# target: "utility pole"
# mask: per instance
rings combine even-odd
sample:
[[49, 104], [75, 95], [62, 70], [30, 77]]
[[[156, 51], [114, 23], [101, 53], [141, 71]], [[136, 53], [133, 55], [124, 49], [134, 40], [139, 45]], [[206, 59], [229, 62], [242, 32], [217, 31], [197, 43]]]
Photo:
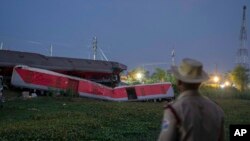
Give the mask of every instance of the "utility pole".
[[171, 53], [172, 63], [173, 66], [175, 66], [175, 52], [174, 47]]
[[99, 47], [97, 47], [97, 39], [96, 35], [93, 39], [92, 43], [93, 55], [93, 60], [97, 60], [98, 55], [99, 57], [99, 59], [105, 61], [103, 60], [108, 61], [108, 59], [106, 55], [104, 54], [103, 50]]
[[53, 56], [53, 47], [51, 43], [50, 48], [50, 56]]
[[3, 42], [1, 42], [0, 49], [1, 50], [3, 50]]
[[247, 45], [246, 42], [247, 44], [247, 38], [246, 17], [246, 10], [247, 8], [245, 4], [243, 7], [243, 15], [241, 28], [240, 33], [240, 46], [237, 52], [237, 65], [241, 65], [241, 66], [246, 68], [248, 69], [249, 67], [248, 60], [249, 62]]
[[97, 50], [97, 37], [94, 37], [93, 40], [92, 44], [93, 46], [92, 45], [93, 49], [93, 60], [96, 60]]

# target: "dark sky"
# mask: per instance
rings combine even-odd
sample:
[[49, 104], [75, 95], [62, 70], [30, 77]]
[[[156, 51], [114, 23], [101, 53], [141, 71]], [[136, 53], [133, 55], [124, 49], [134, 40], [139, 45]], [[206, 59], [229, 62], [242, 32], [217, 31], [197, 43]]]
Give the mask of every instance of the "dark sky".
[[235, 66], [236, 52], [240, 43], [239, 39], [242, 16], [242, 8], [244, 4], [247, 6], [247, 27], [250, 28], [250, 0], [0, 0], [0, 41], [5, 49], [40, 53], [45, 55], [49, 55], [50, 44], [53, 44], [53, 56], [59, 56], [81, 58], [89, 58], [91, 55], [91, 47], [92, 39], [95, 35], [98, 40], [98, 45], [103, 51], [109, 60], [116, 61], [127, 65], [129, 70], [144, 65], [147, 70], [153, 67], [169, 68], [171, 61], [171, 51], [175, 47], [176, 59], [178, 64], [182, 58], [189, 57], [197, 59], [203, 62], [206, 70], [211, 73], [217, 64], [219, 72], [225, 72], [230, 70]]

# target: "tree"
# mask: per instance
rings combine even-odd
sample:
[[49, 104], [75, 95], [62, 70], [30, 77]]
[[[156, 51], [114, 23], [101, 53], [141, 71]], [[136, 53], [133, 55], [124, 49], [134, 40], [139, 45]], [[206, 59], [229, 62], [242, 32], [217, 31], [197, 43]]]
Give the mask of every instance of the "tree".
[[160, 68], [156, 68], [154, 73], [152, 74], [151, 79], [155, 82], [165, 82], [167, 78], [167, 72], [164, 70]]
[[151, 78], [153, 82], [170, 82], [174, 84], [175, 83], [175, 79], [173, 75], [170, 73], [160, 68], [156, 68], [154, 73], [152, 74]]
[[240, 65], [236, 66], [230, 73], [229, 76], [231, 80], [236, 86], [236, 88], [240, 90], [240, 91], [244, 91], [248, 88], [247, 87], [249, 80], [249, 70], [244, 67], [243, 67]]
[[[160, 68], [156, 68], [153, 74], [151, 76], [148, 70], [147, 72], [144, 68], [138, 67], [128, 72], [128, 76], [127, 83], [132, 84], [138, 84], [140, 83], [149, 84], [161, 82], [172, 82], [170, 83], [175, 84], [175, 80], [174, 76], [170, 73], [166, 71], [165, 70]], [[140, 74], [141, 72], [142, 76], [141, 80], [138, 80], [137, 76], [139, 72]]]

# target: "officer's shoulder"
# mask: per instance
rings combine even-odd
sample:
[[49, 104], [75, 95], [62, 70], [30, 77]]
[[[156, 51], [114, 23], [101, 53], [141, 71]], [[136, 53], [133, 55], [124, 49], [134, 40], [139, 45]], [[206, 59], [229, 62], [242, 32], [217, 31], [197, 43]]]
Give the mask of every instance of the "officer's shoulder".
[[183, 104], [182, 100], [175, 100], [164, 104], [164, 109], [172, 108], [176, 110], [179, 109], [180, 106], [181, 108], [182, 102]]
[[164, 105], [164, 109], [166, 110], [165, 113], [167, 115], [173, 115], [169, 117], [172, 117], [172, 121], [174, 119], [176, 122], [176, 124], [180, 124], [181, 120], [181, 118], [179, 116], [178, 111], [177, 113], [178, 109], [176, 106], [176, 101], [171, 101], [173, 102], [169, 102]]
[[176, 101], [169, 101], [171, 102], [166, 102], [163, 107], [165, 109], [170, 108], [168, 107], [173, 107], [173, 106], [175, 102]]

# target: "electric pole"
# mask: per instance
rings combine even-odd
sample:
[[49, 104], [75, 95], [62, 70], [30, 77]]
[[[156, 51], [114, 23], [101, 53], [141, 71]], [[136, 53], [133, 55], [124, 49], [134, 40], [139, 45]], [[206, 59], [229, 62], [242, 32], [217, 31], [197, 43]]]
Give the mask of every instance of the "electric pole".
[[93, 60], [96, 60], [97, 50], [97, 37], [94, 37], [93, 40], [92, 44], [93, 46], [92, 45], [93, 49]]
[[1, 50], [3, 50], [3, 42], [1, 42], [0, 49]]
[[241, 66], [246, 68], [248, 69], [249, 67], [248, 60], [249, 62], [248, 58], [248, 54], [247, 43], [246, 45], [247, 41], [247, 35], [246, 20], [246, 8], [247, 8], [245, 4], [243, 7], [243, 15], [241, 28], [240, 33], [240, 46], [237, 52], [237, 65], [241, 65]]
[[172, 61], [172, 65], [175, 66], [175, 52], [174, 47], [171, 54]]
[[50, 56], [53, 56], [53, 47], [51, 43], [50, 48]]

